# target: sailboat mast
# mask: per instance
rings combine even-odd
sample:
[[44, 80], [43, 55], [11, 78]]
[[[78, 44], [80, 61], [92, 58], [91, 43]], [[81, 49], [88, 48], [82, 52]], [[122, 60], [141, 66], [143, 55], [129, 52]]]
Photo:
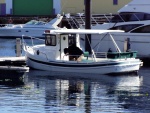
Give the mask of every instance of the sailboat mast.
[[[85, 29], [91, 29], [91, 0], [84, 0], [85, 4]], [[91, 55], [91, 45], [90, 47], [91, 41], [91, 34], [86, 34], [85, 37], [85, 49], [87, 52], [88, 50]]]

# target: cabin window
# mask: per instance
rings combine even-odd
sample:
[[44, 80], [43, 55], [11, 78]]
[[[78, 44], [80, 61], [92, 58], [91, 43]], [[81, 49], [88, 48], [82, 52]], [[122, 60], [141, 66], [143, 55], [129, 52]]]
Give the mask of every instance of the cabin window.
[[111, 22], [123, 22], [124, 20], [121, 16], [117, 15], [115, 15], [111, 20]]
[[113, 5], [118, 5], [118, 0], [113, 0]]
[[135, 21], [144, 20], [144, 14], [143, 13], [135, 14], [137, 13], [133, 14], [132, 14], [130, 18], [130, 21]]
[[128, 12], [124, 13], [120, 13], [119, 15], [114, 15], [114, 16], [111, 20], [111, 22], [122, 22], [135, 21], [149, 20], [150, 18], [150, 14], [142, 13], [141, 13]]
[[144, 20], [150, 20], [150, 14], [145, 14], [144, 16]]
[[69, 46], [75, 43], [76, 45], [76, 34], [70, 34], [68, 35], [69, 41]]
[[150, 25], [146, 25], [148, 26], [144, 26], [136, 29], [131, 32], [133, 33], [150, 33]]
[[56, 35], [46, 35], [45, 44], [47, 46], [56, 46]]

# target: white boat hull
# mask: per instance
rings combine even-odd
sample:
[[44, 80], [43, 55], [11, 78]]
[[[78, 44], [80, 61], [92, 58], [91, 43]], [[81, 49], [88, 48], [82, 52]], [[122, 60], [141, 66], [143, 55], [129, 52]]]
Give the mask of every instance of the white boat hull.
[[24, 24], [9, 24], [3, 27], [0, 27], [0, 37], [3, 38], [15, 38], [22, 37], [22, 35], [26, 36], [30, 36], [38, 38], [44, 38], [44, 35], [43, 35], [45, 31], [46, 30], [52, 29], [50, 30], [59, 29], [60, 29], [57, 25], [60, 23], [63, 17], [59, 15], [56, 16], [58, 17], [51, 20], [51, 21], [47, 23], [45, 22], [40, 21], [32, 20]]
[[[122, 53], [116, 44], [112, 36], [111, 38], [117, 47], [116, 48], [120, 51], [118, 52], [103, 52], [104, 57], [97, 57], [97, 52], [96, 54], [93, 50], [93, 54], [89, 55], [90, 54], [84, 54], [87, 52], [83, 52], [79, 55], [78, 53], [74, 54], [66, 54], [65, 50], [67, 46], [68, 42], [67, 37], [68, 39], [70, 35], [62, 35], [56, 33], [69, 33], [75, 34], [73, 33], [85, 34], [89, 33], [89, 34], [93, 33], [94, 34], [107, 33], [108, 31], [107, 30], [82, 30], [68, 29], [66, 30], [51, 30], [51, 34], [55, 33], [58, 35], [51, 35], [45, 38], [46, 42], [46, 44], [42, 44], [31, 46], [27, 46], [25, 42], [24, 44], [24, 48], [26, 55], [26, 62], [28, 66], [35, 69], [48, 71], [65, 72], [77, 73], [98, 74], [105, 74], [120, 73], [133, 72], [138, 71], [142, 63], [140, 59], [136, 59], [136, 54], [132, 52], [126, 52]], [[54, 42], [58, 41], [58, 43], [51, 46], [47, 45], [47, 44], [49, 40], [47, 39], [54, 39], [54, 41], [50, 41], [50, 42]], [[79, 59], [71, 59], [73, 55], [80, 56]], [[79, 47], [75, 48], [76, 46], [73, 48], [71, 48], [72, 52], [78, 49], [79, 49]], [[76, 35], [77, 39], [79, 35]], [[115, 32], [113, 31], [109, 31], [109, 32]]]
[[18, 29], [13, 28], [15, 29], [10, 29], [0, 28], [0, 37], [5, 38], [5, 37], [10, 38], [15, 38], [13, 37], [19, 38], [23, 36], [21, 35], [28, 36], [36, 37], [40, 38], [44, 38], [44, 35], [43, 34], [46, 29], [36, 28], [38, 29], [34, 28], [36, 29], [26, 28], [20, 29], [22, 28]]
[[131, 61], [125, 60], [127, 61], [120, 61], [120, 63], [116, 62], [109, 62], [109, 61], [106, 63], [91, 63], [93, 64], [81, 63], [75, 61], [73, 61], [77, 63], [66, 63], [69, 61], [65, 62], [61, 62], [49, 61], [50, 62], [41, 61], [37, 59], [32, 59], [32, 58], [27, 56], [27, 65], [32, 68], [40, 70], [51, 71], [66, 72], [70, 72], [87, 73], [104, 74], [119, 73], [130, 72], [134, 72], [138, 71], [141, 65], [141, 61], [134, 59]]

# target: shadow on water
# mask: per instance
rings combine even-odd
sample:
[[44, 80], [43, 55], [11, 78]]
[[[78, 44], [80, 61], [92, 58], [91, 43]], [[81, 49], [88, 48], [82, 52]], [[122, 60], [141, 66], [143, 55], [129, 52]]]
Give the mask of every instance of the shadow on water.
[[25, 85], [24, 84], [24, 72], [20, 72], [7, 70], [1, 70], [0, 73], [0, 85], [15, 86]]

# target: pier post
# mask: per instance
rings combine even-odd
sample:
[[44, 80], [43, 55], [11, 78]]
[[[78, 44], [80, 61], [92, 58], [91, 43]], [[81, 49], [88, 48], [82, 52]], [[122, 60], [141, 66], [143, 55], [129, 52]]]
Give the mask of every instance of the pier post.
[[21, 39], [20, 38], [16, 38], [16, 49], [15, 47], [16, 51], [16, 57], [20, 57], [22, 52]]
[[127, 39], [125, 39], [124, 44], [124, 52], [128, 51], [127, 50]]
[[131, 50], [130, 43], [130, 38], [126, 38], [124, 44], [124, 52], [130, 51]]

